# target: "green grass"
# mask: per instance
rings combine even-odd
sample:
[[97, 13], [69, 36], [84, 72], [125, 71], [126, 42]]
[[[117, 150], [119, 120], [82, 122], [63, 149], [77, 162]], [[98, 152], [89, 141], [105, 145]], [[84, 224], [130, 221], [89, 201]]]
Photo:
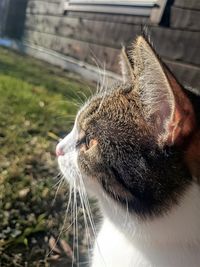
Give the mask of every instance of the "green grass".
[[[59, 181], [56, 177], [58, 170], [54, 152], [58, 137], [69, 131], [72, 125], [73, 117], [77, 110], [77, 103], [83, 99], [83, 93], [89, 95], [88, 85], [79, 78], [54, 67], [29, 57], [15, 53], [6, 49], [0, 48], [0, 145], [1, 149], [0, 160], [0, 266], [71, 266], [71, 256], [66, 253], [60, 242], [56, 247], [61, 251], [50, 255], [48, 254], [54, 240], [58, 237], [63, 225], [65, 211], [67, 203], [68, 191], [65, 185], [58, 193], [54, 205], [52, 204], [56, 191], [55, 184]], [[61, 235], [60, 240], [72, 247], [73, 231], [70, 229]], [[80, 232], [80, 252], [85, 250], [81, 243], [84, 235], [83, 226], [80, 222], [79, 228]], [[66, 222], [66, 228], [71, 224], [71, 217]]]

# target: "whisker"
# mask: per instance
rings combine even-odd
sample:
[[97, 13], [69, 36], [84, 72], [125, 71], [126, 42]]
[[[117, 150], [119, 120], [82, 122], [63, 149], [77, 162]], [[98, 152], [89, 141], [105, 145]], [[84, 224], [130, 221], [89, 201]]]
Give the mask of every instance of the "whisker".
[[75, 200], [76, 196], [76, 182], [74, 178], [74, 198], [73, 203], [74, 201], [72, 211], [72, 216], [75, 220], [75, 223], [73, 225], [73, 250], [72, 263], [72, 267], [74, 266], [75, 258], [75, 242], [76, 226], [76, 219], [75, 212], [75, 208], [76, 198]]
[[78, 223], [78, 214], [77, 199], [77, 195], [76, 193], [76, 198], [75, 202], [76, 201], [75, 207], [75, 211], [76, 221], [75, 219], [76, 223], [75, 227], [76, 229], [76, 241], [77, 247], [76, 245], [77, 249], [77, 254], [76, 258], [77, 266], [79, 267], [79, 238]]
[[59, 182], [56, 190], [55, 195], [52, 201], [51, 206], [54, 206], [58, 193], [62, 186], [65, 181], [65, 177], [64, 176], [62, 177], [61, 178]]
[[87, 101], [88, 98], [84, 92], [80, 91], [77, 92], [82, 95], [84, 99], [84, 101]]
[[68, 99], [59, 100], [55, 100], [54, 103], [50, 104], [49, 107], [50, 107], [61, 104], [67, 104], [72, 105], [78, 108], [79, 108], [81, 104], [82, 103], [78, 102], [77, 97], [76, 98]]
[[128, 202], [127, 198], [125, 198], [126, 204], [126, 214], [124, 223], [124, 227], [126, 227], [128, 221], [129, 211]]
[[91, 49], [91, 54], [93, 55], [92, 59], [97, 67], [98, 68], [99, 76], [99, 81], [97, 83], [97, 88], [96, 93], [100, 93], [102, 91], [104, 83], [105, 73], [105, 62], [101, 63], [101, 62], [96, 56], [92, 50]]
[[99, 246], [97, 240], [97, 233], [95, 228], [95, 224], [93, 218], [90, 206], [87, 194], [86, 192], [84, 183], [81, 175], [78, 177], [81, 177], [80, 181], [81, 183], [81, 187], [83, 190], [84, 196], [84, 200], [85, 206], [89, 220], [91, 226], [96, 242], [97, 247], [100, 255], [103, 261], [104, 266], [106, 267], [105, 261], [103, 257]]
[[67, 220], [67, 217], [71, 201], [72, 191], [72, 187], [69, 187], [69, 197], [67, 207], [66, 209], [64, 218], [62, 226], [57, 238], [56, 239], [56, 240], [53, 247], [51, 249], [48, 254], [49, 257], [50, 255], [54, 250], [58, 243], [63, 232], [64, 232], [64, 228], [66, 224]]
[[[60, 172], [56, 175], [54, 177], [52, 177], [53, 180], [56, 180], [59, 179], [54, 185], [52, 185], [52, 188], [54, 188], [57, 187], [58, 184], [60, 183], [60, 179], [62, 179], [63, 178], [63, 174]], [[59, 177], [62, 177], [59, 179]]]
[[89, 252], [90, 246], [91, 248], [92, 242], [91, 244], [92, 239], [90, 234], [89, 227], [86, 214], [84, 205], [83, 201], [83, 197], [81, 188], [80, 186], [78, 192], [79, 190], [79, 192], [81, 204], [83, 212], [84, 224], [85, 224], [86, 236], [88, 247], [88, 258], [90, 257]]
[[90, 94], [90, 97], [93, 96], [95, 92], [94, 93], [94, 89], [93, 91], [90, 86], [85, 87], [87, 88]]
[[84, 100], [82, 99], [78, 93], [80, 92], [74, 92], [74, 93], [79, 100], [81, 105], [85, 104], [84, 103]]

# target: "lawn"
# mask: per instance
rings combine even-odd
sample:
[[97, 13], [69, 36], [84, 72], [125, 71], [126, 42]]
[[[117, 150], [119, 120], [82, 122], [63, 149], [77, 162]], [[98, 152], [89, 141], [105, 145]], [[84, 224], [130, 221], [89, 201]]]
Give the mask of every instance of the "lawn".
[[[78, 77], [32, 58], [18, 54], [6, 49], [0, 48], [0, 144], [1, 148], [0, 161], [0, 266], [71, 266], [73, 254], [73, 242], [77, 247], [77, 236], [74, 240], [73, 229], [73, 220], [70, 215], [65, 215], [68, 196], [67, 184], [65, 184], [58, 189], [59, 180], [57, 164], [55, 156], [55, 146], [61, 136], [69, 131], [73, 123], [74, 115], [78, 109], [77, 104], [81, 103], [85, 96], [89, 95], [90, 90], [87, 83]], [[79, 215], [79, 246], [80, 256], [83, 260], [87, 249], [84, 240], [84, 223], [80, 210]]]

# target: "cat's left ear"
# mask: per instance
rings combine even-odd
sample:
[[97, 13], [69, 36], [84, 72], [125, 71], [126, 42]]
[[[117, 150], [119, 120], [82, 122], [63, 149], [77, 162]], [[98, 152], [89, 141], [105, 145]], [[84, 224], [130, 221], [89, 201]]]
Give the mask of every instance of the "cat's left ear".
[[127, 83], [128, 81], [130, 83], [134, 81], [134, 71], [132, 63], [131, 63], [129, 58], [125, 49], [125, 47], [123, 47], [120, 54], [120, 61], [121, 71], [122, 75], [123, 83]]
[[133, 54], [134, 58], [135, 87], [139, 94], [144, 111], [145, 117], [146, 119], [154, 129], [154, 133], [156, 138], [161, 145], [170, 145], [179, 144], [183, 142], [187, 136], [189, 136], [195, 127], [195, 116], [192, 104], [181, 86], [177, 81], [173, 75], [163, 63], [159, 59], [149, 42], [142, 37], [138, 37], [134, 46]]

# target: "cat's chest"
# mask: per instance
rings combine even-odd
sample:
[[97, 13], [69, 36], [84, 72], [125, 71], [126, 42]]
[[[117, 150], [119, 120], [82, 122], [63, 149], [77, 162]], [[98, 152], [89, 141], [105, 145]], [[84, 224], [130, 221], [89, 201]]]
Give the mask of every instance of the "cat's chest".
[[95, 244], [95, 248], [93, 254], [93, 262], [92, 267], [113, 267], [144, 266], [148, 266], [144, 260], [140, 252], [132, 246], [116, 228], [111, 225], [109, 221], [105, 220], [102, 227]]
[[143, 247], [133, 243], [127, 240], [110, 222], [105, 220], [101, 230], [98, 236], [94, 251], [93, 258], [93, 263], [92, 267], [159, 267], [195, 267], [199, 266], [200, 260], [200, 245], [188, 246], [179, 246], [171, 244], [169, 245], [146, 245]]

